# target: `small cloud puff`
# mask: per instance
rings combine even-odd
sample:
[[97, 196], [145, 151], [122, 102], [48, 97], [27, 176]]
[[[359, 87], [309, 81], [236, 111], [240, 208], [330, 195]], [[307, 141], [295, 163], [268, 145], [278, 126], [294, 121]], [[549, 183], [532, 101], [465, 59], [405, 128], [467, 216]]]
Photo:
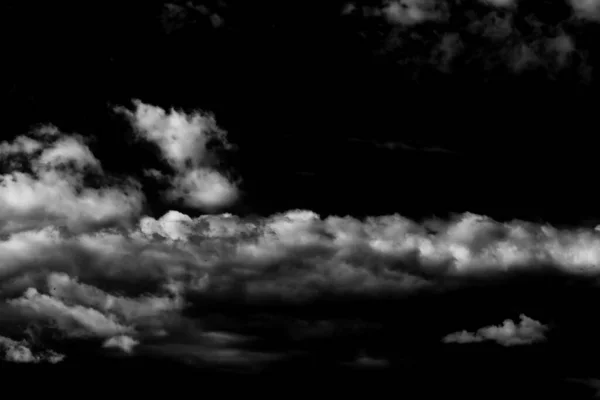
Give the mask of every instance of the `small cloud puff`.
[[492, 326], [481, 328], [476, 332], [472, 333], [467, 331], [462, 331], [450, 334], [444, 337], [442, 341], [446, 343], [471, 343], [487, 341], [494, 341], [503, 346], [508, 346], [523, 345], [535, 343], [545, 340], [545, 334], [547, 327], [538, 321], [521, 314], [520, 321], [517, 325], [510, 319], [505, 320], [501, 326]]
[[103, 347], [106, 348], [115, 348], [119, 349], [128, 354], [132, 353], [134, 347], [140, 343], [131, 337], [126, 335], [120, 335], [108, 339], [104, 342]]

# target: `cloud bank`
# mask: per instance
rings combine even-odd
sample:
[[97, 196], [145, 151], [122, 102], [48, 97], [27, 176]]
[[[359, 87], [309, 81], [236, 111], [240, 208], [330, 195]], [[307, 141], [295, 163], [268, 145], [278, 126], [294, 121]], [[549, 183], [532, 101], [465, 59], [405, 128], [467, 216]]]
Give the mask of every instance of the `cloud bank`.
[[[300, 304], [331, 296], [351, 297], [403, 296], [425, 290], [443, 289], [451, 282], [467, 282], [474, 276], [501, 276], [507, 272], [557, 270], [577, 276], [595, 275], [600, 267], [600, 234], [593, 229], [568, 231], [519, 221], [502, 223], [474, 214], [458, 215], [455, 220], [418, 223], [397, 215], [370, 217], [361, 220], [350, 217], [321, 217], [307, 210], [296, 210], [259, 219], [243, 219], [230, 214], [204, 215], [194, 218], [173, 211], [156, 220], [148, 216], [128, 231], [103, 230], [75, 235], [47, 229], [12, 234], [0, 244], [6, 251], [1, 252], [0, 292], [5, 298], [5, 305], [24, 322], [36, 322], [58, 331], [66, 338], [100, 340], [105, 348], [131, 353], [138, 348], [174, 355], [192, 354], [204, 362], [213, 362], [228, 353], [229, 360], [255, 360], [261, 362], [276, 359], [276, 354], [244, 353], [236, 340], [223, 340], [211, 333], [215, 327], [205, 326], [202, 317], [191, 325], [185, 314], [187, 309], [218, 301], [244, 306], [269, 302]], [[461, 332], [448, 336], [445, 341], [470, 341], [493, 340], [505, 345], [522, 344], [543, 338], [543, 325], [523, 315], [519, 324], [507, 320], [502, 326], [483, 328], [475, 333]], [[165, 339], [164, 347], [155, 343]], [[183, 335], [186, 339], [171, 339]]]
[[505, 346], [510, 346], [531, 344], [545, 340], [545, 332], [548, 328], [538, 321], [521, 314], [520, 321], [517, 325], [510, 319], [505, 320], [502, 325], [485, 327], [473, 333], [466, 331], [462, 331], [450, 334], [443, 338], [443, 342], [448, 343], [471, 343], [487, 341], [494, 341], [499, 344]]
[[[33, 324], [68, 341], [89, 340], [108, 352], [156, 354], [200, 362], [234, 365], [255, 365], [279, 359], [285, 350], [260, 351], [252, 345], [271, 323], [259, 319], [251, 336], [240, 330], [239, 316], [227, 316], [227, 307], [249, 307], [272, 304], [294, 306], [330, 299], [354, 299], [401, 298], [423, 292], [442, 291], [468, 285], [475, 279], [499, 279], [512, 273], [559, 271], [563, 274], [593, 279], [600, 270], [600, 232], [594, 228], [564, 229], [521, 221], [501, 222], [469, 212], [446, 220], [413, 221], [398, 214], [357, 218], [349, 216], [321, 216], [309, 210], [294, 210], [261, 217], [241, 217], [227, 213], [190, 216], [174, 209], [159, 217], [143, 214], [144, 197], [138, 182], [110, 177], [83, 138], [48, 126], [0, 145], [5, 162], [0, 195], [0, 316], [18, 324]], [[155, 107], [139, 104], [135, 118], [139, 135], [156, 143], [176, 173], [201, 170], [212, 157], [207, 145], [212, 122], [199, 114], [191, 117], [174, 111], [166, 114]], [[475, 333], [461, 332], [449, 336], [449, 341], [494, 340], [507, 346], [542, 339], [543, 325], [524, 316], [519, 324], [507, 321], [500, 327], [482, 328]], [[290, 342], [330, 336], [335, 326], [288, 323]], [[7, 359], [50, 360], [48, 354], [32, 351], [26, 342], [3, 341]], [[214, 131], [218, 141], [225, 144], [224, 132]], [[213, 307], [220, 316], [205, 313]]]

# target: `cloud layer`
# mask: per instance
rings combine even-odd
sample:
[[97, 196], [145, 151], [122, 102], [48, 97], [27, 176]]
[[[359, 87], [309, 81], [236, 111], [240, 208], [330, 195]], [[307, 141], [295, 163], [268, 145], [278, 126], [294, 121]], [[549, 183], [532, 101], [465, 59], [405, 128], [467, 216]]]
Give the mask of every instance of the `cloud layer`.
[[[471, 278], [548, 268], [581, 277], [597, 273], [600, 263], [600, 234], [593, 229], [571, 231], [521, 222], [501, 223], [479, 215], [464, 214], [451, 221], [430, 221], [420, 224], [397, 215], [371, 217], [361, 220], [350, 217], [321, 217], [310, 211], [297, 210], [260, 219], [246, 220], [229, 214], [205, 215], [193, 218], [173, 210], [157, 220], [147, 216], [127, 232], [106, 229], [77, 235], [44, 229], [11, 234], [2, 244], [1, 293], [8, 297], [5, 304], [24, 321], [40, 323], [59, 331], [67, 338], [101, 339], [104, 347], [131, 353], [146, 347], [157, 353], [182, 354], [191, 352], [205, 362], [212, 362], [231, 350], [231, 360], [272, 360], [275, 355], [242, 353], [235, 341], [217, 341], [209, 328], [187, 322], [186, 309], [217, 301], [225, 301], [242, 306], [267, 302], [298, 304], [333, 296], [352, 297], [403, 296], [425, 290], [438, 290]], [[519, 325], [507, 320], [502, 326], [483, 328], [475, 333], [461, 332], [447, 336], [446, 341], [471, 341], [494, 340], [505, 345], [520, 344], [543, 339], [543, 325], [523, 315]], [[156, 345], [156, 340], [184, 334], [185, 342], [166, 342], [165, 347]], [[148, 289], [140, 293], [140, 284]]]
[[[521, 272], [556, 272], [584, 278], [597, 276], [600, 266], [600, 231], [590, 228], [568, 230], [522, 221], [501, 222], [469, 212], [446, 220], [413, 221], [398, 214], [357, 218], [349, 216], [321, 216], [309, 210], [293, 210], [268, 216], [241, 217], [227, 213], [190, 216], [174, 209], [157, 218], [144, 214], [142, 186], [133, 180], [120, 180], [105, 172], [83, 137], [48, 126], [0, 145], [7, 169], [0, 188], [0, 316], [18, 324], [32, 324], [67, 341], [91, 341], [104, 351], [131, 355], [139, 353], [180, 358], [201, 363], [252, 366], [280, 359], [287, 351], [285, 347], [266, 351], [257, 344], [274, 323], [267, 318], [228, 316], [228, 310], [259, 305], [299, 306], [330, 299], [398, 299], [424, 292], [440, 292]], [[211, 156], [207, 144], [212, 135], [225, 144], [224, 132], [210, 130], [213, 122], [200, 114], [191, 116], [138, 103], [135, 117], [137, 133], [156, 143], [176, 174], [204, 171]], [[519, 324], [506, 320], [505, 325], [449, 335], [445, 341], [471, 341], [494, 340], [506, 346], [541, 340], [545, 327], [524, 315]], [[289, 342], [317, 342], [348, 322], [300, 323], [292, 318], [284, 323]], [[6, 338], [3, 343], [7, 358], [36, 361], [59, 358], [32, 350], [28, 343]], [[0, 335], [13, 338], [8, 325], [0, 325]], [[363, 364], [379, 358], [369, 356]], [[364, 322], [359, 330], [369, 329]]]

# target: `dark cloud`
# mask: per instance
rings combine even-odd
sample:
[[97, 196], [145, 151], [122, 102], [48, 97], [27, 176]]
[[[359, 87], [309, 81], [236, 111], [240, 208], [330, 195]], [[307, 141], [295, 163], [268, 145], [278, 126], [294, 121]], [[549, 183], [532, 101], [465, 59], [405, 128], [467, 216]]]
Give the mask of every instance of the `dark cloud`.
[[[494, 74], [517, 76], [526, 72], [540, 74], [551, 80], [562, 79], [567, 75], [576, 75], [581, 82], [590, 82], [592, 69], [585, 47], [579, 46], [577, 22], [570, 16], [573, 9], [584, 18], [593, 19], [593, 2], [572, 2], [572, 10], [563, 9], [560, 4], [539, 4], [539, 8], [529, 10], [512, 0], [469, 2], [411, 0], [411, 1], [384, 1], [378, 6], [349, 3], [342, 15], [348, 16], [360, 14], [366, 19], [383, 18], [396, 27], [387, 27], [376, 24], [364, 25], [360, 29], [365, 39], [373, 38], [375, 52], [389, 60], [396, 60], [399, 68], [411, 68], [418, 78], [426, 79], [431, 69], [446, 74], [464, 72], [465, 68], [480, 68], [480, 74], [471, 78], [482, 76], [486, 79], [494, 78]], [[542, 10], [552, 6], [554, 11]]]

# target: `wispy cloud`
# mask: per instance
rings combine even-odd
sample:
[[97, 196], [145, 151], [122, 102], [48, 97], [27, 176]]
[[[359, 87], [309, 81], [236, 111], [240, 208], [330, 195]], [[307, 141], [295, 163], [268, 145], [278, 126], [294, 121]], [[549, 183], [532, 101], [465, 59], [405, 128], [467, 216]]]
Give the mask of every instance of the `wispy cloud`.
[[[371, 19], [384, 19], [390, 23], [390, 28], [386, 29], [379, 24], [366, 24], [361, 28], [361, 37], [373, 38], [375, 43], [381, 43], [381, 47], [373, 50], [385, 57], [395, 59], [400, 66], [415, 69], [412, 73], [418, 79], [423, 71], [435, 70], [447, 74], [464, 67], [469, 68], [479, 66], [483, 79], [490, 79], [492, 72], [496, 75], [500, 72], [513, 76], [532, 71], [545, 75], [550, 80], [558, 79], [565, 74], [578, 76], [583, 83], [591, 81], [591, 67], [586, 50], [577, 43], [573, 28], [577, 23], [559, 2], [554, 5], [540, 3], [540, 8], [556, 7], [553, 13], [560, 22], [544, 20], [544, 14], [551, 11], [522, 13], [514, 0], [480, 0], [486, 7], [467, 2], [417, 0], [393, 1], [366, 4], [359, 2], [348, 3], [341, 15]], [[571, 7], [578, 18], [590, 23], [599, 20], [599, 2], [595, 0], [570, 0]], [[426, 33], [419, 28], [425, 22], [435, 23], [435, 30]], [[460, 15], [461, 22], [453, 17]], [[477, 41], [465, 39], [477, 37]]]
[[368, 139], [356, 138], [348, 138], [347, 141], [354, 143], [368, 144], [373, 146], [377, 148], [391, 150], [398, 150], [412, 152], [436, 153], [455, 154], [459, 154], [444, 147], [434, 146], [420, 146], [412, 145], [406, 142], [400, 141], [380, 141]]

